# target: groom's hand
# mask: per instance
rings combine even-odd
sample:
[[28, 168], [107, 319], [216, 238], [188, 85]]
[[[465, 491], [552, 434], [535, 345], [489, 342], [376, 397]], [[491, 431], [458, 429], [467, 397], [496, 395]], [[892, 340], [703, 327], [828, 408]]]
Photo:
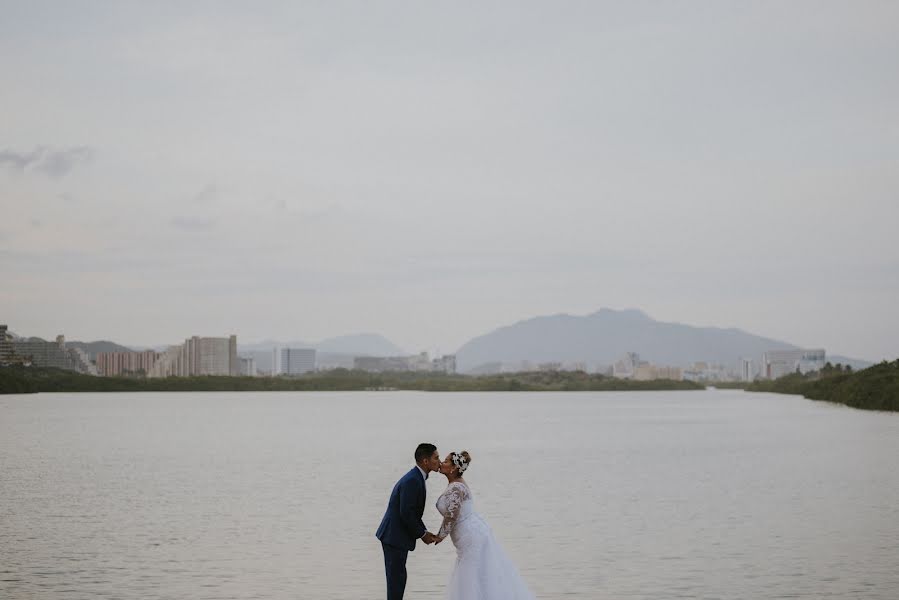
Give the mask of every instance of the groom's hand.
[[435, 535], [430, 532], [425, 532], [421, 538], [424, 543], [428, 545], [433, 544], [438, 539]]

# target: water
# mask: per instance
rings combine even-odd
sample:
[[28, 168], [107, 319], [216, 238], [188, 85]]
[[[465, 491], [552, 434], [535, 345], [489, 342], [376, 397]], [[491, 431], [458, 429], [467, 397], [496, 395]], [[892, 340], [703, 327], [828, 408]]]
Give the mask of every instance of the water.
[[[787, 396], [711, 390], [706, 392], [449, 394], [406, 392], [362, 393], [264, 393], [66, 394], [0, 397], [0, 598], [224, 598], [379, 599], [385, 595], [381, 546], [373, 536], [394, 481], [412, 466], [411, 454], [419, 441], [433, 441], [441, 451], [469, 449], [474, 461], [466, 476], [481, 511], [539, 599], [833, 597], [896, 600], [899, 588], [899, 415], [856, 410]], [[409, 557], [408, 599], [441, 599], [455, 554], [449, 541], [436, 547], [421, 546]], [[433, 505], [445, 482], [435, 473], [429, 480], [425, 523], [435, 532], [440, 522]]]

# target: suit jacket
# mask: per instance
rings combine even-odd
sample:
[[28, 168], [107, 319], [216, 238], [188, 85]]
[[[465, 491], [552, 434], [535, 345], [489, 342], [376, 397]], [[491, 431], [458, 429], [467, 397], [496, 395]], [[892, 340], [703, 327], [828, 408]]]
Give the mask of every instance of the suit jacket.
[[386, 544], [402, 549], [411, 551], [415, 549], [415, 543], [427, 531], [422, 519], [426, 498], [426, 491], [425, 480], [417, 466], [408, 471], [395, 485], [391, 493], [386, 512], [376, 533], [376, 537]]

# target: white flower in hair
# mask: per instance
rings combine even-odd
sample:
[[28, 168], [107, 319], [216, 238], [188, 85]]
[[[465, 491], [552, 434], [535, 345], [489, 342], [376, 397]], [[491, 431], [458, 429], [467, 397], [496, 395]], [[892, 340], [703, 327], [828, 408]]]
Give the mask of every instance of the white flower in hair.
[[464, 457], [460, 454], [454, 452], [452, 455], [452, 459], [454, 464], [459, 470], [461, 475], [467, 468], [467, 463]]

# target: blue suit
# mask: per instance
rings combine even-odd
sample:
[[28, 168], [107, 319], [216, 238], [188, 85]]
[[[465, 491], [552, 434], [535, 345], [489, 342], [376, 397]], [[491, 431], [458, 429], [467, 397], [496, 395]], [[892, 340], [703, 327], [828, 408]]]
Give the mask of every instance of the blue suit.
[[407, 553], [414, 550], [416, 541], [424, 535], [426, 528], [422, 520], [426, 498], [425, 479], [418, 467], [414, 467], [395, 484], [391, 493], [386, 512], [375, 536], [381, 541], [384, 554], [387, 583], [387, 600], [402, 600], [407, 579], [406, 566]]

